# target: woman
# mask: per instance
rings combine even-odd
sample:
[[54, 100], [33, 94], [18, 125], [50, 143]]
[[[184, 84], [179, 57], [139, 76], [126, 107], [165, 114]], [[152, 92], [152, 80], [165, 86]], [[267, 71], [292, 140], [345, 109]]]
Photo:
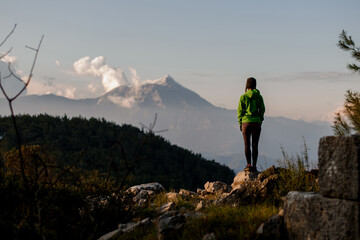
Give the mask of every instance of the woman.
[[[256, 165], [258, 156], [258, 144], [260, 136], [261, 130], [261, 125], [264, 118], [265, 107], [264, 102], [259, 90], [256, 87], [256, 79], [252, 77], [247, 79], [245, 90], [245, 94], [240, 97], [238, 108], [238, 121], [240, 125], [240, 132], [241, 130], [244, 138], [245, 152], [247, 163], [245, 170], [253, 171], [257, 171]], [[252, 143], [249, 142], [252, 137]], [[252, 147], [252, 151], [251, 152], [250, 143]], [[252, 158], [252, 165], [251, 162], [251, 156]]]

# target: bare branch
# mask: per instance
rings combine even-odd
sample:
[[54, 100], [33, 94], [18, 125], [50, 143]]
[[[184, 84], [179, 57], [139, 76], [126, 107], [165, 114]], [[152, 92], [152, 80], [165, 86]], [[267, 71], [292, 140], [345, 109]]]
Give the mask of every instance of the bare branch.
[[3, 87], [2, 82], [1, 71], [0, 74], [0, 88], [6, 99], [9, 101], [10, 99], [7, 94]]
[[12, 30], [5, 38], [0, 44], [0, 48], [2, 46], [13, 33], [14, 32], [17, 25], [18, 24], [15, 24]]
[[[37, 48], [35, 49], [34, 49], [36, 53], [35, 54], [34, 58], [30, 72], [29, 76], [27, 80], [26, 82], [25, 80], [25, 84], [23, 88], [19, 91], [17, 95], [14, 96], [11, 100], [11, 101], [15, 99], [20, 95], [21, 95], [24, 90], [26, 89], [32, 78], [33, 72], [37, 58], [40, 48], [41, 45], [44, 37], [44, 35], [42, 35], [41, 40], [40, 40]], [[17, 78], [19, 79], [18, 76]]]
[[8, 76], [4, 77], [4, 79], [8, 78], [12, 76], [16, 78], [14, 79], [16, 79], [23, 83], [24, 84], [26, 83], [14, 73], [11, 68], [11, 64], [9, 61], [8, 65], [8, 69], [10, 73]]
[[7, 55], [12, 51], [12, 46], [8, 51], [1, 56], [0, 55], [0, 59], [1, 59]]
[[153, 130], [156, 124], [157, 120], [157, 113], [155, 113], [155, 115], [153, 123], [150, 123], [149, 126], [147, 126], [144, 124], [140, 122], [140, 125], [144, 128], [146, 128], [149, 132], [150, 133], [159, 133], [168, 131], [168, 129], [166, 129], [155, 131]]

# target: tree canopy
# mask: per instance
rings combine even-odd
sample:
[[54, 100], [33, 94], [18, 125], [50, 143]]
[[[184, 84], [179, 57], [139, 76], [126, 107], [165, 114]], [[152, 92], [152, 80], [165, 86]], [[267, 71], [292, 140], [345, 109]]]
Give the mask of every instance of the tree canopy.
[[[172, 144], [163, 137], [148, 133], [133, 126], [124, 124], [120, 125], [101, 119], [76, 117], [72, 118], [43, 115], [32, 116], [28, 115], [17, 115], [18, 126], [24, 145], [31, 146], [36, 145], [41, 146], [55, 158], [58, 165], [63, 166], [73, 165], [78, 168], [90, 170], [98, 170], [105, 173], [109, 172], [113, 176], [122, 179], [128, 168], [133, 168], [127, 185], [139, 184], [149, 182], [160, 182], [164, 187], [177, 189], [182, 188], [191, 189], [202, 188], [206, 181], [213, 181], [217, 180], [229, 183], [233, 180], [234, 172], [229, 168], [214, 161], [210, 161], [195, 153]], [[10, 117], [0, 117], [0, 133], [6, 133], [0, 144], [0, 150], [2, 158], [16, 146], [16, 137], [12, 125]]]
[[[345, 95], [345, 102], [342, 110], [336, 113], [336, 115], [332, 127], [336, 135], [341, 135], [360, 134], [360, 93], [356, 91], [352, 90], [348, 90]], [[351, 36], [347, 35], [346, 31], [343, 30], [339, 37], [338, 45], [342, 50], [346, 51], [350, 51], [353, 58], [358, 62], [360, 62], [360, 48], [356, 46]], [[356, 73], [360, 73], [360, 66], [354, 63], [347, 65], [348, 69]]]

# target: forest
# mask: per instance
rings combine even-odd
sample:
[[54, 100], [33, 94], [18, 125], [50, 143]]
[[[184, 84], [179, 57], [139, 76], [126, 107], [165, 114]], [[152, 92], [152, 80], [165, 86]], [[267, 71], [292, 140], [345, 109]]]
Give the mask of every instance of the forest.
[[[205, 182], [218, 180], [230, 184], [235, 176], [233, 170], [212, 160], [207, 160], [202, 156], [172, 144], [161, 136], [156, 135], [150, 131], [146, 131], [127, 124], [120, 125], [102, 119], [77, 117], [69, 118], [67, 116], [59, 117], [41, 114], [36, 116], [20, 115], [16, 117], [23, 147], [37, 149], [40, 155], [52, 162], [47, 164], [63, 168], [70, 167], [90, 171], [97, 171], [105, 176], [110, 176], [118, 182], [126, 186], [150, 182], [158, 182], [168, 189], [178, 189], [183, 188], [193, 190], [203, 187]], [[2, 116], [0, 120], [0, 134], [2, 138], [0, 143], [1, 163], [4, 169], [11, 168], [11, 159], [14, 165], [16, 157], [12, 159], [12, 155], [16, 155], [17, 140], [11, 118]]]

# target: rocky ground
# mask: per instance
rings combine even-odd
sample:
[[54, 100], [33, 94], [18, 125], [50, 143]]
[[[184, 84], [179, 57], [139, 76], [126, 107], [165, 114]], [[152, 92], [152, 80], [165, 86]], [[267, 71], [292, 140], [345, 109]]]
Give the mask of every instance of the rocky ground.
[[[125, 224], [119, 224], [117, 228], [99, 238], [99, 240], [121, 239], [126, 238], [126, 235], [134, 231], [146, 231], [147, 228], [156, 228], [156, 239], [172, 239], [180, 235], [186, 222], [191, 219], [196, 218], [205, 218], [207, 217], [203, 210], [212, 206], [230, 206], [235, 207], [247, 204], [255, 204], [260, 202], [264, 202], [272, 198], [277, 187], [277, 180], [279, 177], [279, 168], [272, 167], [260, 173], [244, 171], [237, 174], [231, 186], [219, 181], [205, 183], [204, 189], [199, 189], [195, 192], [183, 189], [181, 189], [177, 192], [166, 192], [162, 185], [158, 183], [149, 183], [130, 187], [126, 192], [124, 201], [128, 202], [130, 208], [139, 210], [147, 208], [150, 206], [156, 208], [156, 215]], [[261, 225], [257, 232], [259, 239], [281, 239], [282, 226], [283, 222], [282, 211], [277, 215], [273, 216], [265, 223]], [[209, 232], [203, 236], [203, 240], [216, 239], [215, 233]], [[164, 203], [157, 207], [155, 202], [160, 200]]]

